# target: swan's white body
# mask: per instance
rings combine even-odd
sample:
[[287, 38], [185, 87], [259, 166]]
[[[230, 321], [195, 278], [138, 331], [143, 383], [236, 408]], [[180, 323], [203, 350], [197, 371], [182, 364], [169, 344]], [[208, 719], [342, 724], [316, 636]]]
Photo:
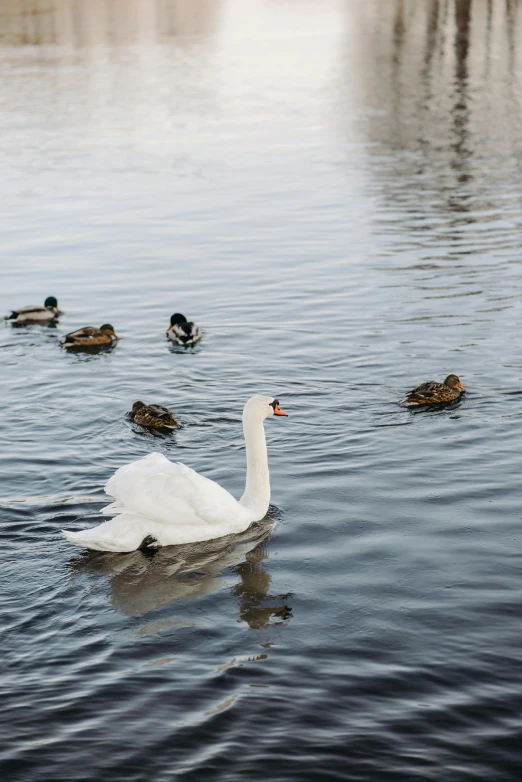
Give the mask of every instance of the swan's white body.
[[243, 425], [246, 446], [247, 472], [245, 491], [239, 502], [225, 489], [181, 463], [173, 463], [160, 453], [153, 453], [120, 468], [107, 483], [105, 490], [115, 500], [103, 511], [117, 516], [93, 528], [76, 532], [62, 531], [69, 541], [80, 546], [103, 551], [128, 552], [137, 549], [149, 535], [154, 538], [158, 545], [163, 546], [203, 541], [246, 530], [252, 522], [261, 520], [267, 513], [270, 497], [268, 462], [263, 420], [275, 414], [285, 415], [271, 397], [256, 396], [249, 399], [243, 411]]

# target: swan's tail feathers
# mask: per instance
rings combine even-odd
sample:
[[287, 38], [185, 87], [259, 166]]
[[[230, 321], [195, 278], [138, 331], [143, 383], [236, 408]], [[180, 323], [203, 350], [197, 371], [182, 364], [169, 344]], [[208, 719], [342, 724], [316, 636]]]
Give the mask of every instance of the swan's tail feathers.
[[120, 513], [124, 512], [125, 508], [124, 504], [117, 500], [112, 503], [106, 506], [101, 509], [101, 513], [107, 515], [111, 515]]
[[72, 544], [85, 548], [102, 551], [126, 551], [120, 547], [113, 548], [108, 546], [109, 541], [104, 542], [100, 540], [93, 539], [86, 534], [90, 530], [85, 530], [77, 532], [74, 532], [62, 529], [61, 531], [65, 538]]
[[60, 530], [66, 539], [70, 542], [81, 547], [99, 551], [118, 552], [123, 553], [133, 551], [141, 547], [148, 534], [146, 528], [147, 524], [146, 520], [126, 514], [111, 519], [90, 529], [81, 530], [77, 532], [66, 530]]

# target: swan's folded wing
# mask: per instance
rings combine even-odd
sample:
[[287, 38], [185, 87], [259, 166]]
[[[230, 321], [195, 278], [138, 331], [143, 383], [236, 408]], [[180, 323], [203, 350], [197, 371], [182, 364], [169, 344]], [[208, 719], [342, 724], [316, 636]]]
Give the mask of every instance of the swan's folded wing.
[[105, 491], [116, 500], [104, 511], [118, 513], [127, 512], [167, 524], [188, 525], [204, 522], [210, 524], [221, 524], [228, 514], [233, 520], [242, 509], [231, 494], [213, 481], [202, 476], [183, 464], [171, 462], [160, 453], [153, 453], [119, 469], [106, 485]]

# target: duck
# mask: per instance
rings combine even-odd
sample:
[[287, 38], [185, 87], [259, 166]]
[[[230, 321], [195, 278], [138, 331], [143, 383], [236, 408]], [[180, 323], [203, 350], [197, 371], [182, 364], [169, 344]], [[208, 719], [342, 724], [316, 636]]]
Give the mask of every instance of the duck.
[[189, 322], [184, 315], [175, 312], [170, 319], [170, 326], [166, 333], [167, 337], [173, 342], [185, 346], [195, 345], [202, 337], [202, 333], [199, 327], [193, 322]]
[[145, 405], [142, 401], [138, 401], [133, 404], [132, 409], [129, 415], [135, 423], [142, 427], [156, 429], [171, 429], [180, 428], [181, 426], [176, 420], [170, 410], [164, 406], [156, 404], [152, 405]]
[[270, 498], [270, 485], [264, 419], [288, 415], [273, 397], [257, 395], [250, 398], [244, 406], [242, 419], [246, 450], [246, 483], [244, 492], [239, 502], [223, 487], [181, 463], [174, 463], [158, 452], [154, 452], [119, 468], [105, 486], [105, 491], [114, 501], [101, 511], [114, 516], [110, 519], [92, 528], [78, 531], [61, 530], [66, 539], [76, 545], [93, 550], [117, 552], [130, 552], [146, 546], [155, 547], [192, 543], [244, 532], [252, 523], [263, 519], [267, 514]]
[[109, 346], [120, 338], [115, 334], [112, 324], [103, 324], [99, 329], [91, 326], [87, 326], [67, 334], [64, 340], [61, 344], [66, 348], [85, 348]]
[[14, 324], [30, 323], [35, 324], [40, 324], [44, 325], [52, 323], [58, 318], [61, 312], [58, 306], [58, 301], [53, 295], [46, 298], [43, 306], [30, 306], [14, 310], [5, 319], [10, 321]]
[[458, 376], [454, 374], [449, 374], [442, 383], [431, 381], [425, 382], [408, 393], [406, 397], [400, 402], [401, 405], [409, 407], [432, 406], [449, 403], [458, 400], [466, 390], [462, 384]]

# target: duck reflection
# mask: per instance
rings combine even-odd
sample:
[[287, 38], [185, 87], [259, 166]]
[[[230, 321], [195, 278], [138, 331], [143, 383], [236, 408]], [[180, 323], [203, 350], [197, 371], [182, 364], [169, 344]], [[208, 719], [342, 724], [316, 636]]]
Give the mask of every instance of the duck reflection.
[[240, 578], [232, 593], [238, 598], [240, 618], [254, 630], [268, 625], [272, 618], [282, 621], [291, 617], [291, 609], [286, 603], [289, 595], [268, 595], [271, 577], [260, 564], [269, 557], [267, 545], [274, 523], [272, 518], [266, 517], [263, 521], [253, 524], [246, 532], [204, 542], [122, 554], [87, 552], [71, 561], [69, 566], [73, 571], [110, 576], [113, 604], [126, 616], [137, 616], [177, 601], [208, 595], [225, 587], [224, 571], [230, 568]]

